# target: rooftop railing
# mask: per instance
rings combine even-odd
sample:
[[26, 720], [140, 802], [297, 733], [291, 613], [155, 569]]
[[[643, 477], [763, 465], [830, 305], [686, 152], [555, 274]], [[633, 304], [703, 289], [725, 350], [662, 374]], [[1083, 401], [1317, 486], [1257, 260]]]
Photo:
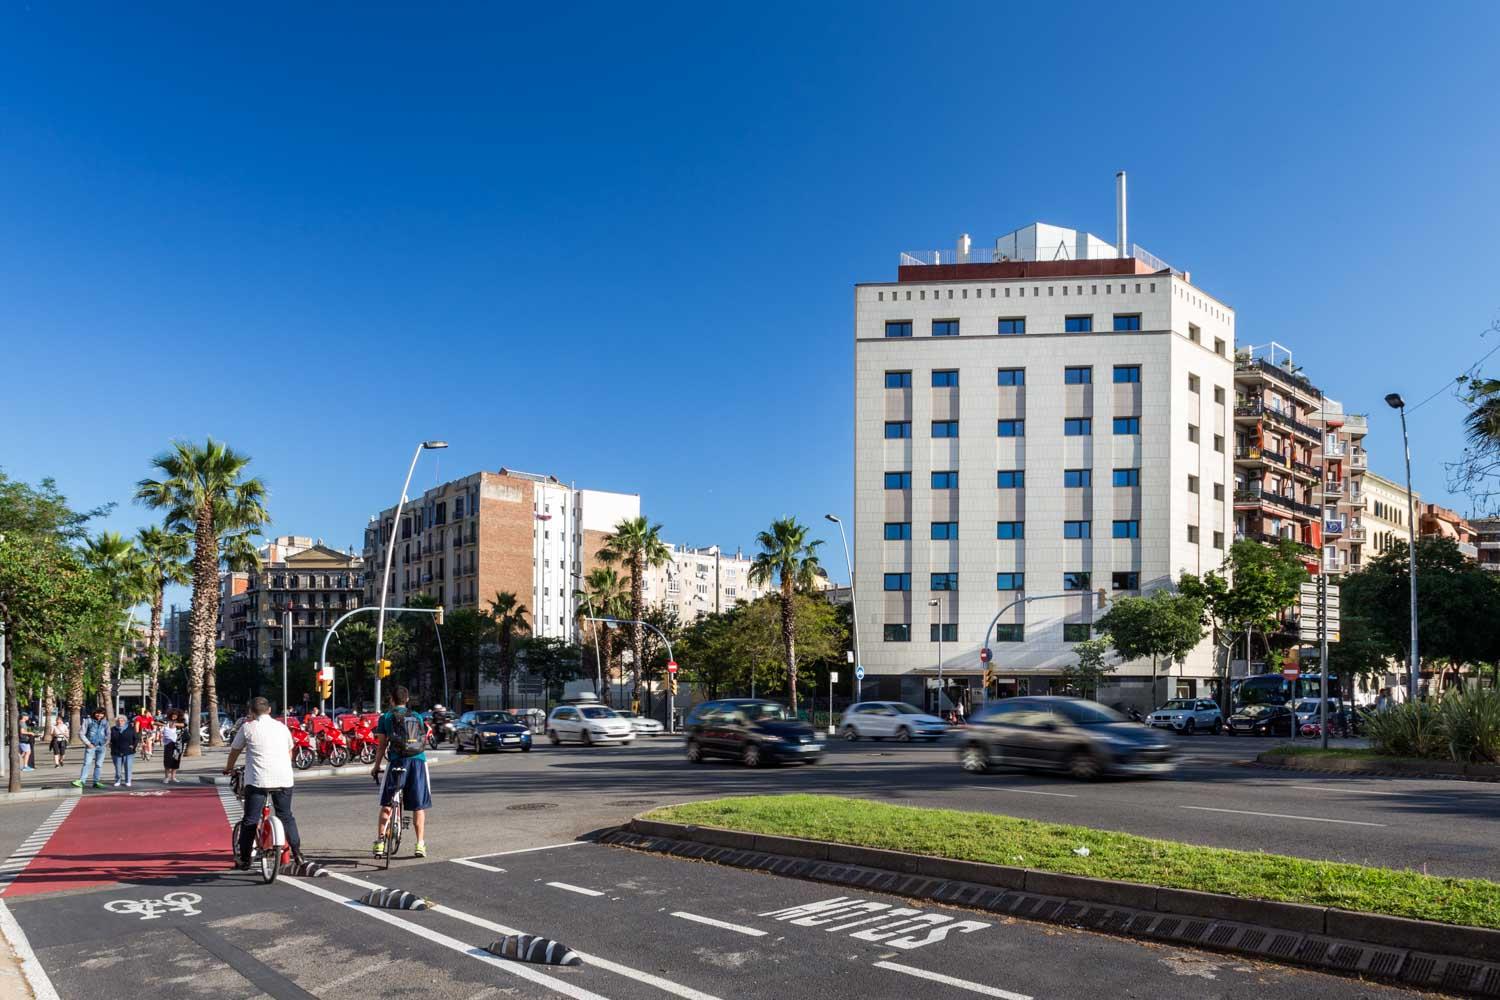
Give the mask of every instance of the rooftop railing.
[[[994, 248], [972, 248], [965, 253], [955, 249], [902, 251], [898, 260], [901, 266], [924, 266], [966, 264], [985, 264], [1015, 262], [1046, 262], [1084, 260], [1108, 260], [1121, 259], [1115, 246], [1094, 247], [1080, 256], [1075, 248], [1062, 243], [1052, 248], [1041, 248], [1040, 253], [1029, 256], [1006, 253]], [[1168, 271], [1175, 275], [1185, 277], [1184, 273], [1138, 245], [1132, 245], [1129, 257], [1144, 264], [1152, 271]]]

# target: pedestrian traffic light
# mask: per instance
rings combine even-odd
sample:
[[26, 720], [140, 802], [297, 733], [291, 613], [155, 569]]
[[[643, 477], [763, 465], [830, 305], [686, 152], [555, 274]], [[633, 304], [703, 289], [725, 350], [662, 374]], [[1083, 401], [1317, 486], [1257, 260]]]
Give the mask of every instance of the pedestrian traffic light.
[[381, 659], [378, 664], [378, 676], [382, 679], [389, 677], [391, 673], [391, 661], [387, 659]]

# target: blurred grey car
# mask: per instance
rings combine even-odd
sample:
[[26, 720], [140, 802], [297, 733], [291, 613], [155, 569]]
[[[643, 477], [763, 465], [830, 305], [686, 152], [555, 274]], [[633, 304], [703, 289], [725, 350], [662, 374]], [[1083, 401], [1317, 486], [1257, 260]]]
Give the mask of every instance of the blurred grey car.
[[1060, 771], [1080, 780], [1091, 780], [1105, 774], [1152, 775], [1168, 773], [1177, 767], [1177, 754], [1173, 745], [1149, 728], [1142, 727], [1104, 705], [1082, 699], [1049, 696], [1011, 698], [987, 705], [971, 717], [969, 726], [961, 733], [959, 759], [965, 770], [979, 774], [999, 765]]

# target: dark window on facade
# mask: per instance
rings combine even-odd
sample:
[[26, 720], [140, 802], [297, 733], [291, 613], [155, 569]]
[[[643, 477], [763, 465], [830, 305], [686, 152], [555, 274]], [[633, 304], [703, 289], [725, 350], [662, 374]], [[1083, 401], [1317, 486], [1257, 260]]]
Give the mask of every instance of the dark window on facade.
[[959, 383], [959, 375], [957, 370], [934, 370], [931, 374], [931, 383], [932, 387], [957, 387]]
[[1002, 470], [997, 472], [997, 488], [1004, 489], [1015, 489], [1024, 488], [1024, 470], [1018, 470], [1008, 471]]
[[1001, 318], [998, 322], [998, 335], [1017, 335], [1025, 333], [1025, 318]]
[[912, 384], [911, 371], [887, 371], [885, 374], [885, 387], [889, 389], [896, 388], [909, 388]]
[[1113, 331], [1118, 332], [1129, 332], [1141, 330], [1141, 314], [1114, 314], [1113, 319]]
[[998, 369], [997, 378], [997, 384], [1001, 386], [1023, 386], [1025, 382], [1025, 370], [1020, 368], [1004, 368]]
[[885, 522], [884, 527], [884, 540], [909, 540], [911, 536], [911, 522]]
[[1086, 520], [1064, 521], [1064, 539], [1086, 539], [1091, 538], [1091, 522]]
[[886, 421], [884, 427], [884, 435], [886, 439], [903, 439], [911, 437], [911, 423], [908, 421]]
[[1064, 623], [1063, 628], [1063, 638], [1065, 642], [1082, 642], [1091, 638], [1091, 626], [1086, 623]]
[[1139, 572], [1129, 571], [1131, 572], [1112, 572], [1112, 590], [1139, 590]]
[[889, 338], [896, 337], [912, 337], [912, 321], [907, 321], [887, 321], [885, 325], [885, 336]]
[[932, 336], [936, 337], [953, 336], [959, 336], [959, 320], [956, 319], [932, 320]]
[[884, 477], [884, 485], [886, 490], [903, 490], [912, 488], [911, 472], [885, 472]]
[[1139, 485], [1139, 476], [1140, 470], [1136, 468], [1122, 468], [1113, 470], [1113, 487], [1134, 487]]
[[883, 640], [887, 642], [910, 642], [910, 624], [885, 624], [883, 628]]
[[1068, 316], [1065, 320], [1065, 332], [1092, 332], [1092, 316]]
[[958, 421], [954, 420], [947, 420], [945, 421], [933, 421], [931, 425], [931, 436], [934, 438], [956, 438], [958, 435]]
[[934, 471], [931, 475], [931, 483], [933, 489], [950, 489], [957, 488], [958, 484], [958, 474], [956, 470], [951, 470], [947, 471]]

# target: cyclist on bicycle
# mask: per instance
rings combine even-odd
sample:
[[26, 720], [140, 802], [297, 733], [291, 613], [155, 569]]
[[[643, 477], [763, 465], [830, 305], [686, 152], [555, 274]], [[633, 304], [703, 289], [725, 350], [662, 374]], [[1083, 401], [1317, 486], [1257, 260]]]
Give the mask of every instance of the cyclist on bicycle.
[[294, 860], [301, 862], [300, 839], [292, 811], [293, 773], [291, 761], [293, 742], [290, 732], [284, 724], [270, 715], [271, 706], [265, 697], [257, 697], [251, 701], [251, 716], [236, 730], [223, 774], [231, 775], [242, 751], [246, 758], [244, 781], [244, 814], [241, 821], [236, 868], [243, 870], [251, 868], [251, 849], [266, 799], [270, 797], [275, 814], [282, 823]]
[[412, 813], [417, 842], [414, 851], [415, 857], [426, 857], [425, 832], [425, 815], [431, 804], [430, 784], [425, 753], [426, 726], [422, 716], [408, 707], [409, 691], [403, 686], [397, 686], [392, 693], [393, 707], [381, 716], [377, 725], [376, 759], [371, 772], [373, 778], [379, 781], [383, 762], [389, 757], [392, 767], [381, 788], [380, 803], [381, 807], [373, 850], [375, 857], [384, 856], [386, 831], [393, 812], [392, 803], [398, 787], [402, 789], [404, 807]]

